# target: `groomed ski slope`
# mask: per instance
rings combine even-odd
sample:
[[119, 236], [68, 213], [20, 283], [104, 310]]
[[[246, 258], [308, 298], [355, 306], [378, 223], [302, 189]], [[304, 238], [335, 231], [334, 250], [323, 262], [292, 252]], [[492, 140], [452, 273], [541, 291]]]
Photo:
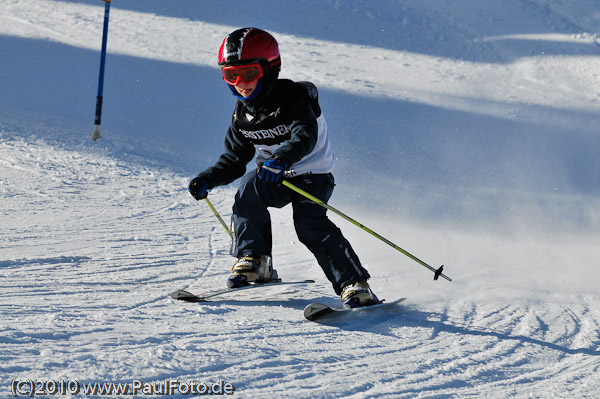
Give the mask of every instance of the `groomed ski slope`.
[[[82, 384], [177, 381], [213, 384], [222, 380], [235, 386], [234, 398], [596, 398], [600, 393], [599, 225], [600, 73], [600, 6], [589, 0], [393, 2], [321, 1], [208, 4], [132, 0], [112, 2], [101, 141], [91, 142], [104, 2], [98, 1], [0, 0], [0, 221], [0, 397], [11, 397], [12, 380], [77, 381]], [[231, 265], [229, 237], [204, 203], [194, 201], [186, 191], [190, 177], [213, 162], [219, 153], [234, 101], [221, 80], [213, 60], [221, 40], [231, 29], [254, 24], [272, 31], [282, 44], [284, 77], [313, 80], [319, 86], [336, 153], [337, 190], [330, 203], [437, 268], [441, 263], [454, 282], [432, 281], [432, 273], [335, 215], [330, 216], [343, 230], [370, 271], [375, 292], [385, 299], [409, 298], [398, 307], [322, 325], [302, 320], [302, 310], [309, 302], [339, 303], [317, 264], [293, 233], [290, 209], [273, 211], [274, 261], [285, 280], [315, 279], [309, 288], [285, 287], [253, 290], [222, 302], [199, 304], [177, 303], [168, 297], [175, 288], [196, 292], [222, 287]], [[235, 184], [211, 191], [210, 200], [228, 221], [235, 190]]]

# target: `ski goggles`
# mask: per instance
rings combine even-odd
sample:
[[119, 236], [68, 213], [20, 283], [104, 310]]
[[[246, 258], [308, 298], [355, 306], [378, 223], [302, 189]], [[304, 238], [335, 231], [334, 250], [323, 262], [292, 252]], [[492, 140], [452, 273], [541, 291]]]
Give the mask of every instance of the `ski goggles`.
[[253, 64], [249, 64], [234, 66], [227, 66], [222, 68], [223, 78], [227, 83], [234, 86], [239, 84], [241, 80], [246, 83], [250, 83], [262, 77], [263, 75], [263, 71], [261, 66], [258, 62]]

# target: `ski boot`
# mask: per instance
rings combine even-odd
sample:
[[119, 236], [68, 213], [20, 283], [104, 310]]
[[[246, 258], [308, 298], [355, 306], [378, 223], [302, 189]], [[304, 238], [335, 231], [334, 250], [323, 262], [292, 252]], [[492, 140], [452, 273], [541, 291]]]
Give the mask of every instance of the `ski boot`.
[[373, 305], [380, 302], [370, 288], [366, 280], [361, 280], [357, 282], [349, 284], [342, 289], [341, 297], [344, 308], [354, 308]]
[[266, 255], [262, 256], [253, 256], [247, 255], [238, 259], [232, 268], [232, 272], [227, 281], [227, 286], [230, 288], [237, 288], [249, 285], [250, 283], [259, 284], [270, 282], [281, 281], [278, 277], [277, 271], [273, 269], [271, 257]]

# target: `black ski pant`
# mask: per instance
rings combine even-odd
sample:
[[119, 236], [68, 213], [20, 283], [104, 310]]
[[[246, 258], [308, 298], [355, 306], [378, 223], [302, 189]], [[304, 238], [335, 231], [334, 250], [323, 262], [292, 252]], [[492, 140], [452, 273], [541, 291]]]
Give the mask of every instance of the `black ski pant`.
[[[345, 285], [371, 277], [368, 272], [364, 269], [350, 244], [337, 226], [330, 221], [326, 214], [327, 209], [285, 186], [267, 183], [259, 179], [256, 172], [250, 172], [243, 177], [233, 205], [233, 220], [236, 240], [233, 255], [239, 258], [246, 255], [272, 255], [272, 237], [269, 207], [281, 208], [290, 203], [292, 204], [294, 225], [299, 240], [311, 251], [338, 295]], [[333, 175], [329, 174], [317, 174], [303, 175], [287, 179], [291, 183], [326, 203], [331, 196], [335, 185]]]

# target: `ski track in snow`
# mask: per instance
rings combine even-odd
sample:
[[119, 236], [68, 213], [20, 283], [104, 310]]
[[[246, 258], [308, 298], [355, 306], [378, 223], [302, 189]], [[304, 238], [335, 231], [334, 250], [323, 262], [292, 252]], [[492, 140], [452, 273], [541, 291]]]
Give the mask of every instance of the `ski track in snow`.
[[[432, 282], [428, 272], [335, 218], [373, 275], [374, 291], [389, 301], [405, 295], [409, 299], [397, 307], [332, 322], [313, 323], [302, 320], [302, 310], [309, 302], [340, 304], [310, 253], [294, 238], [289, 209], [273, 211], [275, 267], [285, 280], [316, 279], [316, 283], [306, 287], [282, 286], [248, 291], [211, 303], [192, 304], [173, 301], [168, 294], [177, 288], [199, 293], [223, 286], [231, 264], [229, 237], [203, 202], [192, 201], [186, 189], [190, 177], [174, 171], [177, 167], [122, 153], [115, 142], [81, 143], [70, 136], [62, 143], [62, 125], [48, 126], [33, 110], [27, 121], [18, 121], [28, 110], [0, 123], [0, 192], [1, 196], [0, 263], [0, 397], [8, 397], [12, 379], [119, 382], [175, 380], [214, 383], [220, 378], [236, 386], [235, 398], [506, 398], [596, 398], [600, 393], [600, 310], [596, 284], [600, 259], [595, 232], [568, 233], [558, 239], [532, 236], [522, 243], [516, 237], [471, 235], [458, 231], [431, 232], [428, 227], [397, 224], [396, 220], [374, 221], [395, 241], [399, 236], [409, 249], [434, 261], [443, 258], [454, 283]], [[542, 124], [586, 124], [598, 110], [598, 55], [549, 56], [544, 64], [526, 56], [506, 65], [450, 59], [432, 55], [282, 35], [282, 45], [290, 48], [290, 74], [300, 79], [307, 69], [321, 86], [373, 96], [390, 97], [492, 115], [538, 120], [558, 114]], [[234, 27], [133, 11], [112, 12], [112, 28], [122, 34], [111, 37], [110, 46], [123, 54], [184, 64], [213, 65], [214, 48], [187, 38], [172, 46], [173, 40], [160, 40], [167, 32], [178, 37], [202, 36], [218, 42]], [[82, 48], [97, 48], [102, 6], [70, 2], [1, 0], [0, 34], [55, 41]], [[480, 44], [491, 54], [507, 41], [538, 42], [573, 42], [594, 48], [598, 45], [597, 16], [593, 0], [565, 1], [536, 0], [525, 4], [503, 1], [497, 4], [518, 11], [534, 9], [558, 34], [489, 35], [477, 42], [449, 34], [444, 43], [474, 48]], [[212, 190], [210, 199], [228, 222], [235, 187]], [[357, 61], [341, 69], [320, 61], [326, 52]], [[446, 13], [453, 23], [452, 2], [436, 3], [435, 19]], [[390, 69], [406, 79], [390, 82], [385, 72]], [[434, 28], [416, 32], [426, 39], [437, 34]], [[0, 79], [20, 71], [5, 71], [0, 62]], [[505, 91], [498, 89], [508, 81], [514, 85]], [[371, 67], [374, 56], [381, 66]], [[0, 115], [9, 114], [1, 103]], [[480, 28], [469, 24], [464, 31]]]
[[[223, 285], [229, 265], [227, 250], [230, 239], [207, 208], [188, 198], [183, 177], [105, 156], [57, 148], [41, 143], [9, 139], [0, 141], [4, 207], [0, 270], [2, 274], [0, 295], [3, 353], [2, 387], [6, 390], [12, 378], [65, 379], [92, 382], [177, 379], [215, 382], [221, 378], [235, 385], [239, 397], [349, 398], [474, 397], [534, 397], [593, 397], [587, 393], [598, 391], [600, 364], [599, 311], [595, 295], [577, 295], [553, 302], [471, 302], [466, 298], [422, 304], [411, 303], [368, 316], [363, 314], [332, 324], [303, 322], [300, 311], [311, 301], [335, 302], [329, 288], [312, 260], [297, 243], [290, 242], [277, 260], [279, 273], [288, 279], [317, 278], [317, 283], [309, 288], [279, 287], [240, 294], [211, 304], [176, 303], [167, 296], [172, 289], [183, 288], [197, 292]], [[227, 216], [233, 192], [225, 188], [212, 194], [214, 205]], [[284, 213], [273, 219], [275, 231], [286, 228]]]

